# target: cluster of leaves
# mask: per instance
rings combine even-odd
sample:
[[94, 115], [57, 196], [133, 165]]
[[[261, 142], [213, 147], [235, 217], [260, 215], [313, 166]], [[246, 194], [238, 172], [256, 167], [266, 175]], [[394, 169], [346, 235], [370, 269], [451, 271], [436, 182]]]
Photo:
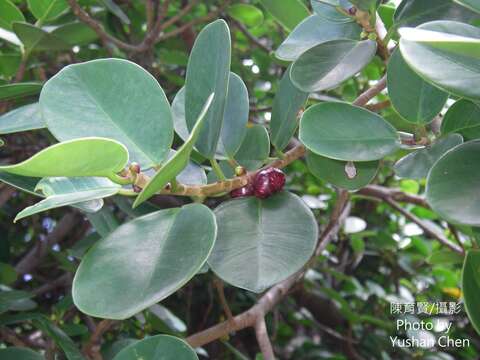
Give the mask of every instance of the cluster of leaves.
[[[101, 348], [104, 359], [154, 358], [159, 351], [167, 358], [194, 359], [206, 349], [194, 349], [180, 338], [212, 320], [182, 321], [163, 305], [185, 312], [180, 304], [190, 303], [185, 318], [204, 310], [212, 295], [192, 298], [184, 289], [211, 288], [210, 279], [216, 277], [227, 284], [233, 310], [243, 310], [261, 293], [293, 276], [300, 276], [304, 286], [291, 297], [299, 307], [284, 306], [280, 323], [268, 318], [270, 327], [276, 329], [275, 350], [285, 358], [458, 358], [478, 356], [474, 332], [462, 314], [443, 318], [458, 325], [449, 336], [471, 339], [471, 347], [448, 349], [399, 349], [391, 346], [388, 336], [399, 333], [388, 313], [391, 302], [450, 301], [461, 299], [460, 282], [470, 324], [480, 332], [480, 253], [476, 241], [480, 219], [478, 154], [480, 150], [480, 89], [476, 85], [480, 79], [480, 7], [474, 0], [404, 1], [398, 4], [369, 0], [312, 0], [308, 6], [299, 0], [195, 3], [126, 1], [122, 6], [112, 1], [39, 0], [19, 1], [0, 1], [0, 100], [4, 100], [0, 122], [0, 134], [6, 134], [0, 177], [10, 197], [13, 187], [23, 191], [5, 212], [6, 236], [1, 262], [0, 323], [5, 343], [40, 348], [42, 353], [17, 347], [0, 348], [1, 358], [30, 359], [54, 358], [56, 342], [68, 359], [82, 359], [79, 343], [87, 356], [98, 357], [98, 330], [110, 322], [104, 319], [89, 335], [92, 317], [122, 321]], [[230, 200], [227, 192], [248, 185], [260, 169], [271, 166], [287, 166], [287, 189], [263, 200], [252, 196]], [[344, 221], [337, 211], [351, 210], [334, 243], [318, 245], [320, 229], [330, 232]], [[62, 224], [73, 234], [77, 214], [88, 217], [70, 245], [50, 248], [64, 238]], [[246, 358], [225, 339], [223, 350], [207, 349], [218, 356]], [[236, 347], [255, 357], [256, 349], [248, 338], [235, 340]], [[54, 226], [57, 208], [69, 205], [75, 207]], [[10, 225], [12, 211], [32, 201], [32, 195], [43, 199], [21, 210]], [[439, 334], [419, 331], [401, 335], [427, 339]], [[60, 276], [32, 290], [32, 273], [36, 283], [53, 275]], [[41, 342], [32, 341], [32, 326], [40, 331]], [[365, 195], [386, 201], [374, 207]], [[399, 206], [395, 194], [402, 194], [408, 207]], [[425, 322], [440, 323], [431, 311]], [[333, 207], [348, 197], [350, 202], [340, 209]], [[28, 251], [28, 239], [40, 243]], [[214, 320], [220, 320], [222, 309], [218, 306]], [[221, 284], [219, 295], [228, 312]], [[346, 345], [342, 355], [337, 353], [338, 344]], [[390, 192], [399, 185], [404, 192]]]

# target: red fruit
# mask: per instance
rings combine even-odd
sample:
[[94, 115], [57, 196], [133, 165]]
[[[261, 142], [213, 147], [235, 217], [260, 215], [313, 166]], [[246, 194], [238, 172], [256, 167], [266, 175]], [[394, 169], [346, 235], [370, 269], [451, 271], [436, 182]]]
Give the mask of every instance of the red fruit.
[[252, 184], [247, 184], [247, 185], [241, 188], [233, 190], [230, 192], [230, 196], [233, 198], [238, 198], [242, 197], [251, 196], [254, 194], [254, 189]]
[[254, 195], [258, 198], [266, 198], [277, 192], [281, 191], [285, 183], [285, 175], [280, 169], [274, 168], [269, 168], [259, 172], [256, 176], [254, 180]]

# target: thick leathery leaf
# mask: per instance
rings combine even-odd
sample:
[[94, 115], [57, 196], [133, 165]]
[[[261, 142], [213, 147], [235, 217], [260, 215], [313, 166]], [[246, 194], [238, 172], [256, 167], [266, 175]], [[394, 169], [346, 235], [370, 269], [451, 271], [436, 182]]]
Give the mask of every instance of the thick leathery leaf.
[[478, 185], [480, 181], [480, 169], [478, 166], [480, 159], [480, 140], [472, 140], [456, 147], [446, 153], [434, 164], [429, 173], [427, 180], [426, 194], [427, 200], [434, 211], [446, 219], [451, 222], [475, 226], [480, 226], [480, 194], [478, 191]]
[[322, 43], [304, 52], [293, 64], [290, 71], [290, 77], [293, 83], [300, 89], [306, 92], [312, 92], [330, 89], [335, 87], [356, 74], [372, 60], [376, 51], [376, 43], [370, 40], [358, 41], [357, 40], [333, 40]]
[[298, 127], [298, 114], [304, 105], [308, 97], [308, 93], [303, 92], [293, 85], [290, 79], [289, 69], [287, 69], [284, 74], [281, 80], [273, 102], [272, 115], [270, 123], [271, 141], [277, 150], [281, 151], [285, 148]]
[[5, 114], [0, 116], [0, 134], [5, 134], [44, 128], [46, 125], [41, 115], [39, 105], [38, 103], [34, 103], [29, 105], [25, 105], [11, 111]]
[[478, 138], [480, 138], [480, 106], [470, 101], [462, 99], [453, 104], [448, 110], [442, 121], [441, 128], [442, 134], [454, 133], [458, 133], [462, 135], [466, 141]]
[[156, 359], [161, 353], [161, 357], [165, 359], [188, 360], [199, 360], [195, 352], [185, 341], [173, 336], [165, 335], [157, 335], [139, 341], [126, 347], [115, 356], [113, 360], [131, 360]]
[[462, 289], [465, 309], [470, 320], [477, 333], [480, 333], [480, 266], [480, 250], [472, 249], [468, 251], [466, 255], [462, 272]]
[[462, 136], [458, 134], [451, 134], [444, 138], [440, 138], [431, 145], [426, 147], [427, 148], [417, 150], [409, 154], [402, 158], [395, 164], [394, 169], [396, 175], [402, 178], [421, 179], [427, 177], [429, 171], [433, 165], [444, 153], [463, 142]]
[[185, 142], [171, 158], [169, 158], [156, 174], [152, 177], [148, 183], [142, 190], [137, 197], [133, 205], [134, 208], [142, 203], [159, 191], [163, 189], [168, 182], [175, 180], [176, 176], [188, 165], [191, 153], [198, 138], [199, 138], [201, 129], [206, 119], [206, 115], [214, 99], [214, 94], [211, 94], [207, 100], [199, 116], [198, 120], [189, 137]]
[[250, 170], [255, 170], [262, 166], [266, 161], [269, 155], [270, 149], [270, 144], [268, 132], [264, 126], [259, 124], [255, 124], [247, 129], [247, 132], [243, 142], [235, 157], [239, 164]]
[[34, 82], [24, 82], [22, 83], [17, 83], [2, 85], [0, 85], [0, 101], [10, 100], [29, 96], [38, 94], [42, 88], [42, 84]]
[[364, 109], [345, 103], [324, 103], [312, 106], [304, 113], [300, 123], [299, 139], [308, 149], [315, 153], [332, 159], [348, 161], [370, 161], [380, 159], [396, 150], [399, 145], [399, 140], [395, 129], [379, 115]]
[[33, 15], [38, 19], [44, 21], [42, 22], [47, 22], [56, 18], [69, 8], [68, 4], [66, 0], [28, 0], [28, 6]]
[[67, 50], [71, 48], [71, 46], [63, 40], [39, 27], [23, 22], [14, 22], [12, 25], [13, 30], [25, 48], [31, 51], [54, 51]]
[[423, 78], [446, 91], [462, 97], [473, 99], [480, 99], [480, 89], [477, 85], [480, 80], [480, 29], [474, 26], [452, 21], [434, 21], [415, 28], [403, 28], [399, 30], [401, 36], [400, 47], [403, 57], [410, 67], [416, 71]]
[[[93, 200], [101, 199], [115, 194], [120, 190], [121, 186], [110, 181], [104, 178], [93, 178], [46, 178], [41, 180], [36, 186], [36, 190], [42, 192], [47, 198], [24, 209], [16, 216], [14, 222], [31, 215], [44, 211], [63, 206], [72, 205], [83, 202], [90, 202]], [[103, 201], [99, 203], [100, 207], [103, 205]]]
[[6, 348], [0, 349], [0, 358], [3, 360], [44, 360], [44, 357], [39, 353], [34, 351], [27, 348], [13, 347]]
[[333, 22], [337, 22], [341, 23], [354, 22], [355, 18], [346, 14], [347, 10], [353, 6], [348, 0], [331, 0], [326, 1], [318, 0], [310, 0], [313, 11], [324, 19]]
[[218, 20], [204, 27], [197, 37], [188, 62], [185, 86], [185, 116], [188, 130], [192, 130], [207, 99], [211, 93], [215, 93], [215, 98], [206, 116], [205, 123], [200, 133], [196, 146], [197, 150], [204, 156], [210, 159], [214, 157], [220, 136], [224, 114], [230, 71], [231, 42], [229, 28], [225, 21]]
[[388, 91], [392, 104], [396, 111], [406, 120], [418, 124], [426, 124], [433, 120], [436, 115], [441, 111], [449, 95], [425, 81], [411, 69], [404, 61], [400, 51], [396, 49], [389, 60], [387, 73]]
[[280, 1], [274, 0], [260, 0], [260, 2], [267, 11], [271, 13], [274, 18], [287, 30], [291, 31], [293, 29], [305, 18], [310, 14], [307, 8], [301, 0], [284, 0]]
[[318, 234], [317, 224], [312, 213], [302, 200], [295, 195], [287, 192], [282, 192], [263, 200], [254, 197], [242, 198], [229, 201], [223, 203], [215, 209], [218, 226], [218, 234], [213, 251], [208, 260], [208, 264], [215, 273], [229, 284], [255, 292], [261, 292], [290, 276], [301, 268], [313, 254]]
[[161, 163], [167, 157], [173, 138], [173, 125], [169, 103], [162, 89], [154, 77], [135, 63], [119, 59], [101, 59], [67, 66], [45, 84], [40, 97], [40, 105], [49, 130], [61, 141], [90, 136], [96, 136], [112, 138], [124, 144], [129, 151], [131, 160], [139, 163], [144, 169]]
[[[184, 207], [158, 211], [135, 219], [120, 226], [105, 238], [97, 242], [84, 256], [75, 276], [72, 291], [74, 302], [82, 312], [98, 317], [116, 319], [125, 319], [160, 301], [176, 291], [195, 275], [205, 262], [211, 252], [216, 236], [216, 223], [214, 215], [206, 206], [199, 204], [191, 204]], [[100, 288], [104, 291], [95, 291]]]
[[0, 27], [9, 31], [12, 31], [12, 22], [21, 22], [25, 21], [25, 19], [22, 12], [18, 9], [16, 5], [9, 0], [2, 0], [0, 3]]
[[350, 190], [357, 190], [369, 184], [375, 177], [379, 167], [379, 161], [359, 162], [354, 163], [356, 174], [353, 178], [348, 177], [345, 168], [348, 162], [331, 159], [318, 155], [309, 151], [306, 158], [309, 169], [313, 175], [320, 179], [328, 182], [338, 187]]
[[288, 36], [282, 43], [275, 53], [276, 57], [282, 60], [289, 61], [293, 61], [306, 51], [315, 46], [324, 42], [332, 40], [345, 39], [359, 40], [361, 31], [359, 25], [353, 22], [341, 23], [327, 21], [320, 16], [316, 14], [310, 16], [302, 21]]
[[124, 169], [128, 161], [128, 150], [120, 143], [111, 139], [101, 138], [84, 138], [64, 142], [53, 145], [39, 152], [30, 158], [18, 164], [0, 166], [0, 170], [12, 174], [34, 177], [51, 177], [64, 176], [68, 177], [83, 176], [91, 176], [108, 177]]

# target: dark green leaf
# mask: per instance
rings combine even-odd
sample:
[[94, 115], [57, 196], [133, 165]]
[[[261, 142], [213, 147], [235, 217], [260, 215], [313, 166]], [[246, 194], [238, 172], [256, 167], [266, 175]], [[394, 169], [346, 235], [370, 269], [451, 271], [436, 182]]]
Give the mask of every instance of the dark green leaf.
[[52, 34], [71, 46], [82, 45], [89, 44], [97, 39], [98, 35], [89, 27], [85, 24], [80, 22], [72, 22], [60, 26], [54, 29], [51, 33]]
[[41, 115], [39, 105], [37, 102], [32, 104], [23, 106], [9, 112], [1, 116], [0, 117], [0, 134], [5, 134], [36, 129], [40, 129], [45, 127], [46, 125]]
[[268, 132], [263, 125], [255, 124], [247, 129], [247, 132], [240, 148], [234, 158], [243, 166], [249, 170], [255, 170], [262, 166], [268, 158], [270, 150], [270, 144]]
[[0, 349], [0, 358], [3, 360], [44, 360], [44, 357], [39, 353], [34, 351], [27, 348], [22, 348], [10, 347], [8, 348]]
[[459, 100], [450, 107], [442, 120], [441, 129], [442, 134], [454, 133], [458, 133], [462, 135], [466, 141], [478, 138], [480, 138], [480, 106], [467, 100]]
[[301, 0], [284, 0], [280, 1], [276, 0], [260, 0], [260, 2], [266, 10], [270, 12], [273, 16], [285, 29], [290, 31], [296, 27], [301, 21], [309, 15], [309, 12], [307, 8]]
[[71, 48], [71, 45], [54, 35], [40, 28], [30, 24], [22, 22], [14, 22], [12, 26], [15, 33], [18, 37], [25, 48], [30, 51], [51, 51], [67, 50]]
[[27, 0], [29, 9], [35, 17], [43, 22], [47, 22], [56, 18], [64, 12], [69, 8], [68, 4], [66, 0]]
[[227, 11], [228, 15], [240, 22], [249, 27], [253, 27], [258, 26], [262, 24], [264, 19], [263, 12], [255, 6], [248, 4], [239, 3], [230, 6]]
[[42, 88], [42, 84], [34, 82], [26, 82], [22, 83], [17, 83], [4, 85], [0, 85], [0, 101], [10, 100], [38, 94]]
[[0, 27], [10, 31], [12, 30], [12, 23], [18, 21], [25, 21], [23, 14], [10, 0], [2, 0], [0, 3]]
[[480, 250], [469, 250], [465, 259], [462, 274], [462, 287], [465, 309], [470, 320], [477, 333], [480, 333]]

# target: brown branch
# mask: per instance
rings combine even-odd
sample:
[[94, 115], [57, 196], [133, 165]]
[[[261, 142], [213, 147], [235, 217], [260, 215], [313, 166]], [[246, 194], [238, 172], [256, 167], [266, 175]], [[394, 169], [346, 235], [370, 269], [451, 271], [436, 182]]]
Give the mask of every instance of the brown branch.
[[391, 199], [398, 202], [402, 202], [409, 203], [421, 206], [426, 208], [430, 208], [428, 204], [424, 198], [420, 196], [406, 193], [398, 189], [390, 188], [378, 185], [369, 185], [359, 190], [356, 194], [377, 198], [386, 201], [386, 199]]
[[233, 320], [233, 315], [231, 310], [226, 299], [225, 293], [224, 290], [224, 285], [222, 280], [217, 278], [214, 279], [214, 284], [218, 294], [220, 302], [228, 320], [231, 321]]
[[386, 100], [378, 103], [365, 105], [365, 108], [371, 111], [376, 112], [380, 111], [391, 106], [391, 104], [390, 100]]
[[231, 17], [229, 17], [230, 22], [231, 22], [244, 34], [246, 38], [250, 41], [256, 46], [262, 50], [263, 50], [268, 54], [272, 53], [272, 49], [268, 46], [264, 44], [261, 40], [256, 37], [251, 33], [249, 31], [244, 25], [235, 19]]
[[101, 360], [102, 358], [100, 353], [100, 349], [101, 341], [103, 334], [109, 330], [116, 322], [114, 320], [104, 319], [99, 322], [95, 328], [94, 332], [93, 332], [88, 341], [83, 348], [83, 352], [88, 355], [92, 359], [97, 360]]
[[255, 326], [255, 332], [258, 343], [260, 348], [263, 355], [264, 360], [274, 360], [275, 358], [273, 350], [268, 334], [264, 317], [261, 317], [256, 321]]
[[371, 87], [359, 96], [352, 104], [358, 106], [364, 106], [372, 99], [377, 95], [383, 90], [386, 88], [387, 84], [387, 78], [385, 74], [374, 86]]

